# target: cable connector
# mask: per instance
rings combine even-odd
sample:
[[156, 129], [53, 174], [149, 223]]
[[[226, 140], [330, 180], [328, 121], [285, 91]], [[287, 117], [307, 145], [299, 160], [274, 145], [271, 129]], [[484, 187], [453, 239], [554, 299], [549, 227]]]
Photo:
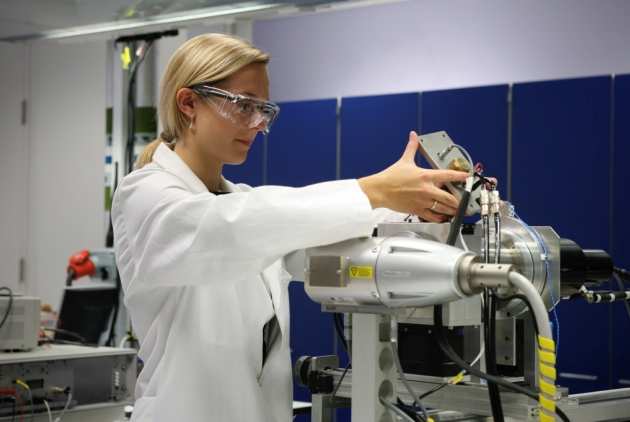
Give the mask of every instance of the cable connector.
[[465, 185], [465, 190], [469, 192], [472, 192], [473, 187], [474, 183], [474, 175], [470, 175], [466, 180]]
[[454, 385], [459, 383], [463, 380], [466, 373], [466, 371], [460, 371], [459, 373], [448, 380], [448, 384], [450, 384]]
[[480, 193], [481, 207], [481, 215], [486, 217], [489, 213], [489, 194], [487, 190], [483, 187], [482, 188]]
[[499, 214], [500, 204], [500, 199], [499, 190], [495, 189], [490, 192], [489, 191], [490, 201], [490, 210], [492, 214], [497, 215]]
[[20, 379], [17, 379], [12, 382], [17, 385], [28, 391], [30, 391], [30, 386], [24, 381]]

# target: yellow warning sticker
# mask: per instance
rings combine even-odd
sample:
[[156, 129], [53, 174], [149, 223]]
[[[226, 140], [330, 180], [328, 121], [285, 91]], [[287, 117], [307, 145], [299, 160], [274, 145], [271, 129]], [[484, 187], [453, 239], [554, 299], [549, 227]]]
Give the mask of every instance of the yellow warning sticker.
[[369, 279], [373, 278], [373, 267], [371, 266], [350, 266], [349, 269], [349, 276], [352, 278], [356, 278]]

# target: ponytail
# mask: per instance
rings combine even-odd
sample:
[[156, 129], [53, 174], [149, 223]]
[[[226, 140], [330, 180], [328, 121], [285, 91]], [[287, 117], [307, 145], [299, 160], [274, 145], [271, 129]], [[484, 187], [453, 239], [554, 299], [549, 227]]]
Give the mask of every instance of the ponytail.
[[164, 143], [171, 148], [174, 146], [174, 138], [167, 136], [163, 131], [159, 137], [154, 140], [145, 146], [141, 153], [138, 157], [135, 163], [134, 168], [139, 169], [152, 162], [154, 154], [160, 144]]

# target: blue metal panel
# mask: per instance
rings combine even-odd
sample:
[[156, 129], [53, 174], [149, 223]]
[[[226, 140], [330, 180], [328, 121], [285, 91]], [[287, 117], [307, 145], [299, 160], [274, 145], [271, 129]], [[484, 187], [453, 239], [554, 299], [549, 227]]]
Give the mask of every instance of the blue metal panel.
[[263, 184], [263, 176], [264, 144], [265, 140], [262, 134], [259, 133], [251, 147], [246, 160], [243, 164], [237, 165], [225, 165], [223, 169], [223, 176], [230, 181], [234, 183], [244, 183], [255, 187]]
[[475, 162], [482, 162], [485, 167], [485, 175], [497, 177], [499, 181], [499, 189], [503, 197], [507, 199], [507, 163], [508, 85], [495, 86], [426, 92], [421, 93], [421, 129], [423, 133], [428, 133], [445, 130], [454, 141], [467, 149]]
[[399, 159], [402, 154], [407, 143], [409, 131], [418, 129], [419, 107], [419, 94], [415, 93], [400, 94], [379, 96], [346, 98], [342, 99], [341, 118], [341, 178], [356, 178], [366, 176], [381, 171]]
[[276, 185], [301, 186], [336, 179], [336, 157], [337, 99], [332, 99], [313, 101], [280, 103], [281, 112], [268, 138], [268, 173], [267, 184]]
[[[613, 207], [612, 246], [613, 259], [616, 265], [625, 268], [630, 268], [630, 227], [628, 219], [630, 212], [630, 198], [628, 168], [628, 159], [630, 155], [630, 75], [623, 75], [615, 78], [614, 86], [615, 110], [614, 124], [613, 169]], [[613, 387], [630, 387], [630, 334], [630, 317], [626, 311], [623, 303], [615, 303], [613, 307], [613, 326], [612, 363]]]
[[[267, 139], [267, 183], [272, 185], [301, 186], [335, 179], [336, 167], [337, 99], [281, 103], [281, 112]], [[290, 297], [292, 362], [304, 355], [316, 356], [334, 354], [334, 332], [331, 314], [322, 313], [320, 306], [309, 299], [304, 290], [303, 283], [291, 283], [289, 290]], [[311, 401], [308, 389], [295, 385], [294, 396], [295, 400]], [[306, 422], [310, 420], [310, 415], [300, 415], [295, 421]]]
[[[343, 98], [341, 109], [341, 178], [356, 178], [366, 176], [381, 171], [399, 159], [403, 152], [408, 140], [408, 135], [411, 130], [419, 130], [419, 119], [420, 95], [416, 93], [362, 97]], [[337, 412], [337, 422], [350, 422], [350, 411], [346, 409]]]
[[[590, 78], [532, 83], [516, 84], [513, 89], [513, 188], [513, 200], [521, 217], [531, 225], [552, 225], [562, 237], [572, 238], [585, 248], [609, 248], [609, 227], [610, 219], [609, 194], [611, 77], [595, 77]], [[559, 384], [569, 386], [573, 392], [609, 388], [609, 343], [610, 337], [609, 308], [576, 301], [562, 303], [558, 308], [561, 330], [559, 361]], [[584, 379], [583, 375], [597, 379]], [[570, 374], [578, 374], [579, 379]]]

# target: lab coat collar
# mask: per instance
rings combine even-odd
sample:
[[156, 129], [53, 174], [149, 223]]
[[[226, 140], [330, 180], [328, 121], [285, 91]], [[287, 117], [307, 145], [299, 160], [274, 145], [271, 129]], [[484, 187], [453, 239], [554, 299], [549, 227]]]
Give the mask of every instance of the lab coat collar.
[[[208, 189], [204, 184], [194, 173], [186, 163], [172, 150], [162, 141], [157, 148], [153, 156], [153, 161], [166, 170], [174, 174], [184, 181], [193, 193], [207, 193]], [[221, 189], [225, 192], [230, 192], [239, 191], [236, 186], [221, 176]]]

